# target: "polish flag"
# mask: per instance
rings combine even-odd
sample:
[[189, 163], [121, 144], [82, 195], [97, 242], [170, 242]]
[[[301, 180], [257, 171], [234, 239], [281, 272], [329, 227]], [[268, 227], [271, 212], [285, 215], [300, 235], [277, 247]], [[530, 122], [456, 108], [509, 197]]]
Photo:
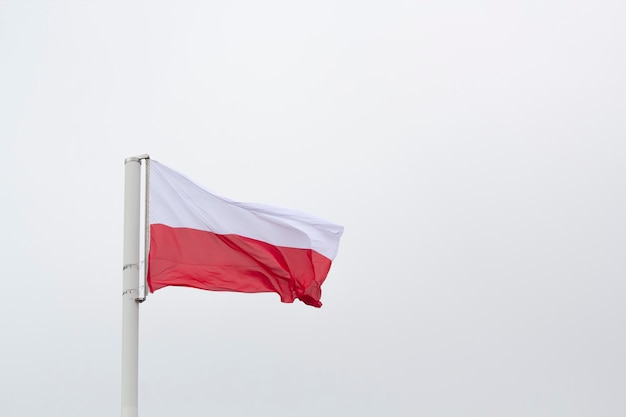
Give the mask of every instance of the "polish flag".
[[151, 292], [167, 286], [183, 286], [215, 291], [255, 292], [277, 292], [283, 302], [292, 303], [296, 298], [309, 305], [320, 307], [321, 287], [336, 255], [343, 227], [298, 211], [263, 205], [237, 202], [220, 196], [196, 184], [181, 174], [151, 159], [150, 164], [149, 206], [150, 241], [147, 280]]

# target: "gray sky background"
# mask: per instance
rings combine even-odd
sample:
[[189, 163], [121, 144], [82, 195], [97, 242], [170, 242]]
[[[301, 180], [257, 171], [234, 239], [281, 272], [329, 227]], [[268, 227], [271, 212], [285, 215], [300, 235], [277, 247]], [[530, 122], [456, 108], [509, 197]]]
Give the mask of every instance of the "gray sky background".
[[2, 216], [0, 318], [0, 416], [119, 416], [120, 397], [123, 159], [143, 152], [230, 198], [297, 208], [346, 226], [338, 257], [323, 288], [323, 309], [280, 303], [277, 294], [233, 294], [174, 288], [161, 289], [140, 307], [140, 415], [145, 416], [394, 416], [409, 417], [624, 416], [626, 384], [626, 264], [626, 140], [626, 3], [622, 1], [216, 1], [199, 2], [0, 1], [0, 212]]

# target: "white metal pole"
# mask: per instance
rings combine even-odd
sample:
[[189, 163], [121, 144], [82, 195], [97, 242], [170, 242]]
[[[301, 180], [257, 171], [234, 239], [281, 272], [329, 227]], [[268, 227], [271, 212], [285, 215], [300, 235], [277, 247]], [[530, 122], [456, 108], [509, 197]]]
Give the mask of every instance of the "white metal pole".
[[125, 160], [124, 226], [123, 260], [122, 345], [122, 368], [121, 372], [122, 378], [121, 417], [138, 417], [138, 342], [139, 296], [140, 205], [141, 157], [132, 157]]

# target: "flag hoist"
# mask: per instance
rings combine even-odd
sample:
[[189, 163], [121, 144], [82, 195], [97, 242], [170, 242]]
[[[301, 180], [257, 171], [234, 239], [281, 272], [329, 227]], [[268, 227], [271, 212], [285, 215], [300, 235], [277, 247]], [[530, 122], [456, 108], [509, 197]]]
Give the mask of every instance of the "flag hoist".
[[[250, 293], [273, 292], [278, 294], [282, 302], [291, 303], [296, 299], [315, 307], [321, 307], [321, 287], [336, 255], [343, 227], [299, 211], [260, 204], [238, 202], [216, 194], [197, 184], [183, 175], [153, 160], [147, 154], [125, 159], [124, 247], [123, 272], [122, 417], [137, 417], [138, 393], [138, 317], [139, 303], [144, 302], [148, 286], [151, 292], [167, 286], [182, 286], [214, 291], [230, 291]], [[140, 251], [142, 230], [145, 241], [143, 280], [140, 286]], [[144, 191], [144, 228], [141, 227], [142, 165], [145, 164]]]

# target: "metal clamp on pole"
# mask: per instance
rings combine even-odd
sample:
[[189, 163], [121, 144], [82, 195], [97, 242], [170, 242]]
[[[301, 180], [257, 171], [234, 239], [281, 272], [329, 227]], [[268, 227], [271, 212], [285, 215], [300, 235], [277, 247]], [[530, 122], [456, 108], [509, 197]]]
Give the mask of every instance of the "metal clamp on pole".
[[125, 164], [129, 162], [138, 162], [142, 160], [146, 160], [150, 159], [150, 156], [147, 154], [143, 154], [141, 155], [125, 158]]
[[134, 267], [138, 269], [139, 267], [139, 265], [137, 264], [126, 264], [123, 266], [123, 270], [127, 270], [125, 269], [130, 268]]

